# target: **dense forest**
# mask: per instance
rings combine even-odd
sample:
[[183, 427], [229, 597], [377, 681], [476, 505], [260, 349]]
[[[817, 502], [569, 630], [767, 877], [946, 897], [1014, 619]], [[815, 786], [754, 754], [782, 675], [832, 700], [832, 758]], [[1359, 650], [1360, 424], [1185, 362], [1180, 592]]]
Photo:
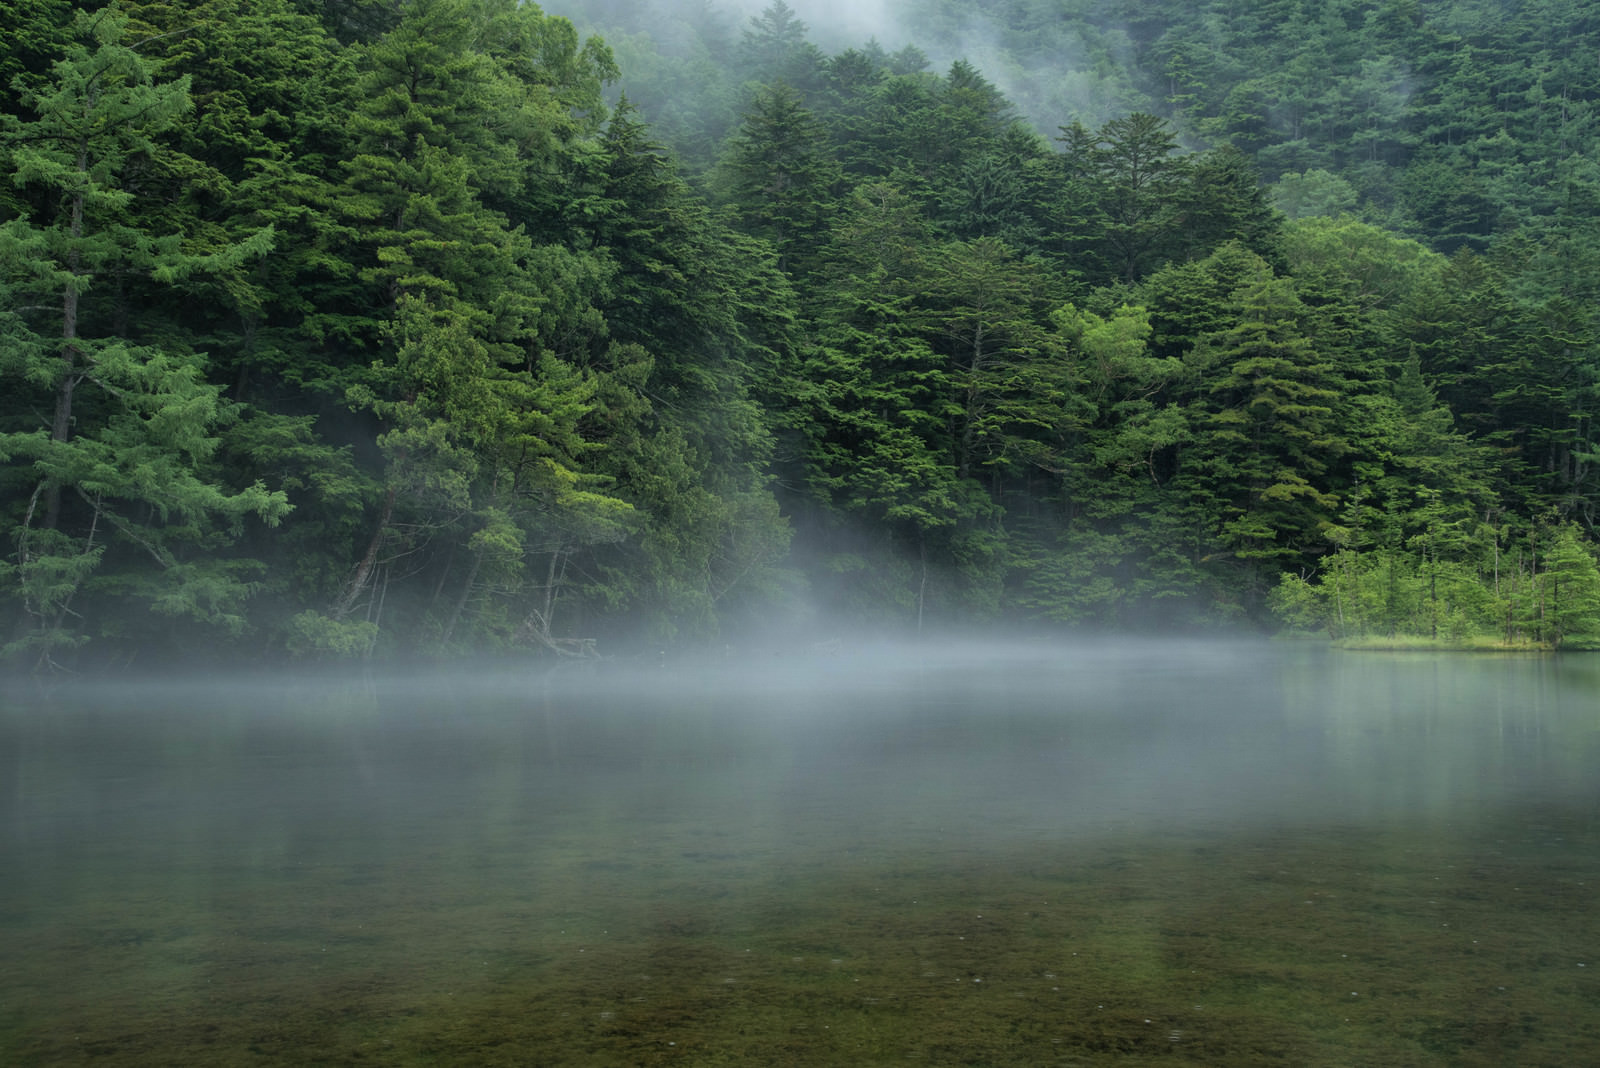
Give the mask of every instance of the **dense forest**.
[[886, 44], [811, 27], [781, 0], [751, 15], [705, 3], [477, 0], [200, 0], [111, 4], [0, 0], [0, 514], [0, 650], [12, 666], [85, 670], [144, 662], [529, 655], [567, 657], [978, 627], [1235, 628], [1573, 648], [1600, 646], [1600, 572], [1593, 556], [1600, 460], [1600, 11], [1569, 0], [1238, 0], [901, 0], [884, 11]]

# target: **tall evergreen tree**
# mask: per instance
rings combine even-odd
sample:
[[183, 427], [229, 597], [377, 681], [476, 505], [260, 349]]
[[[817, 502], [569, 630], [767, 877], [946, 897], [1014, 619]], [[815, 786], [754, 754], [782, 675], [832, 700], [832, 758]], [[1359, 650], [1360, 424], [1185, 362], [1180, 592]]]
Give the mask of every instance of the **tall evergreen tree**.
[[1211, 411], [1203, 461], [1212, 493], [1216, 494], [1226, 540], [1241, 557], [1288, 560], [1320, 552], [1322, 530], [1338, 503], [1326, 476], [1333, 461], [1350, 449], [1335, 409], [1346, 383], [1301, 329], [1302, 307], [1289, 281], [1263, 276], [1236, 294], [1237, 323], [1205, 342], [1206, 358], [1217, 370], [1209, 385]]
[[732, 201], [747, 232], [770, 241], [779, 254], [781, 268], [792, 275], [805, 274], [811, 267], [814, 254], [824, 239], [827, 219], [837, 195], [840, 172], [823, 129], [803, 103], [799, 90], [782, 83], [760, 89], [730, 147], [726, 161]]
[[750, 19], [737, 52], [738, 71], [746, 79], [767, 84], [782, 83], [808, 94], [818, 87], [822, 79], [825, 60], [821, 52], [807, 40], [808, 27], [784, 0], [775, 1]]
[[48, 659], [64, 647], [126, 624], [101, 603], [92, 611], [80, 596], [91, 587], [123, 590], [134, 604], [169, 615], [194, 618], [237, 631], [245, 625], [240, 606], [251, 591], [249, 561], [230, 560], [222, 551], [249, 515], [275, 523], [288, 511], [284, 496], [257, 483], [241, 490], [219, 483], [211, 466], [218, 426], [235, 415], [205, 380], [201, 356], [183, 348], [140, 341], [127, 291], [143, 284], [180, 285], [199, 275], [226, 271], [271, 248], [269, 228], [238, 245], [204, 254], [186, 252], [182, 233], [150, 233], [138, 190], [164, 150], [155, 139], [190, 109], [187, 81], [155, 83], [144, 60], [125, 42], [126, 16], [112, 7], [76, 16], [72, 42], [45, 85], [24, 95], [36, 119], [0, 118], [0, 137], [28, 206], [26, 214], [0, 225], [0, 290], [4, 291], [5, 377], [20, 387], [11, 399], [0, 449], [8, 459], [15, 505], [4, 516], [14, 551], [3, 572], [9, 598], [24, 613], [12, 649]]

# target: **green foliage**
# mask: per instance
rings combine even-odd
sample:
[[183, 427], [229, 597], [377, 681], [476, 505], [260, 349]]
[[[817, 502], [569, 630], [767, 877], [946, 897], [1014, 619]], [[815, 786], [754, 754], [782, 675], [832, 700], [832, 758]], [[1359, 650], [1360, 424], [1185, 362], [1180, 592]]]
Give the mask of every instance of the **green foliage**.
[[339, 658], [486, 652], [557, 657], [753, 633], [801, 614], [917, 629], [1013, 618], [1071, 625], [1283, 624], [1343, 637], [1600, 645], [1600, 589], [1590, 543], [1600, 517], [1600, 201], [1592, 24], [1569, 6], [1526, 5], [1489, 17], [1459, 5], [1062, 5], [907, 0], [925, 38], [892, 54], [870, 40], [828, 56], [783, 2], [737, 26], [713, 7], [579, 3], [582, 25], [515, 0], [127, 2], [123, 5], [1, 4], [0, 374], [0, 518], [7, 649], [30, 665], [103, 663], [147, 650], [265, 644], [273, 655]]
[[1270, 192], [1272, 203], [1290, 219], [1298, 219], [1323, 216], [1335, 218], [1353, 213], [1357, 204], [1357, 192], [1350, 182], [1321, 168], [1314, 168], [1301, 173], [1284, 174], [1274, 183]]
[[1600, 649], [1600, 570], [1596, 564], [1594, 552], [1571, 524], [1563, 524], [1554, 531], [1544, 547], [1544, 569], [1539, 579], [1541, 621], [1551, 643], [1559, 648]]
[[824, 130], [805, 106], [799, 90], [781, 83], [759, 90], [737, 134], [731, 140], [726, 164], [730, 198], [736, 206], [746, 231], [769, 241], [779, 254], [781, 267], [792, 274], [806, 271], [818, 243], [839, 182], [838, 167], [827, 144]]
[[370, 653], [378, 637], [380, 627], [374, 622], [335, 620], [309, 610], [298, 614], [289, 621], [287, 643], [288, 653], [297, 658], [343, 660], [359, 658]]
[[289, 511], [287, 499], [258, 481], [239, 490], [220, 483], [213, 466], [219, 430], [238, 415], [204, 379], [203, 356], [130, 341], [118, 327], [117, 294], [128, 276], [160, 285], [227, 271], [271, 248], [271, 231], [203, 256], [184, 252], [182, 233], [151, 233], [137, 193], [141, 169], [161, 153], [154, 139], [190, 109], [186, 80], [157, 84], [140, 56], [124, 43], [126, 19], [115, 7], [77, 16], [65, 58], [54, 65], [52, 78], [24, 96], [36, 119], [0, 119], [0, 136], [15, 167], [14, 181], [31, 203], [26, 214], [0, 224], [0, 294], [4, 294], [4, 376], [16, 385], [0, 445], [10, 464], [5, 476], [20, 503], [3, 516], [13, 550], [5, 595], [20, 610], [22, 623], [6, 651], [20, 658], [50, 664], [57, 652], [126, 626], [120, 615], [137, 605], [160, 614], [184, 616], [235, 634], [246, 626], [240, 611], [259, 565], [223, 554], [251, 515], [274, 525]]
[[1316, 583], [1301, 574], [1284, 573], [1268, 600], [1275, 617], [1290, 629], [1324, 632], [1335, 638], [1418, 638], [1465, 647], [1491, 640], [1509, 645], [1534, 644], [1566, 649], [1591, 649], [1600, 646], [1600, 572], [1592, 550], [1572, 523], [1532, 531], [1514, 555], [1502, 554], [1497, 542], [1492, 562], [1475, 538], [1415, 537], [1402, 546], [1366, 551], [1351, 545], [1325, 559]]

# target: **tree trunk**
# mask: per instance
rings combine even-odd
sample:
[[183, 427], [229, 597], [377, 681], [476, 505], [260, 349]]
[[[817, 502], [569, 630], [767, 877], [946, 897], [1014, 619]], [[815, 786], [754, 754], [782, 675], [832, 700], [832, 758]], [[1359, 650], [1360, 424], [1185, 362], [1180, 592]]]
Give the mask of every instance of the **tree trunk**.
[[564, 579], [568, 553], [558, 548], [551, 551], [542, 607], [530, 608], [519, 631], [519, 639], [523, 636], [530, 637], [563, 658], [599, 659], [594, 638], [556, 638], [551, 629], [557, 591]]
[[391, 519], [398, 491], [391, 486], [386, 493], [376, 528], [363, 557], [334, 607], [331, 614], [333, 619], [340, 620], [346, 617], [369, 582]]
[[974, 327], [967, 384], [965, 412], [960, 442], [960, 454], [958, 460], [958, 477], [965, 478], [969, 476], [972, 464], [972, 455], [976, 446], [975, 424], [978, 416], [980, 389], [979, 377], [985, 358], [983, 325], [981, 321]]
[[440, 646], [447, 645], [471, 595], [476, 576], [480, 568], [484, 553], [474, 553], [471, 566], [461, 589], [460, 595], [457, 600], [440, 639]]
[[918, 635], [922, 634], [924, 613], [927, 576], [926, 547], [924, 535], [919, 534], [919, 549], [920, 579], [917, 600], [917, 619], [916, 630]]
[[[67, 258], [67, 266], [72, 277], [63, 290], [61, 365], [52, 423], [52, 441], [65, 444], [70, 438], [73, 395], [79, 380], [78, 315], [79, 298], [77, 280], [80, 263], [78, 245], [83, 230], [84, 197], [80, 194], [73, 197], [70, 214], [70, 243]], [[59, 523], [61, 500], [61, 484], [53, 478], [46, 487], [45, 512], [41, 525], [44, 529], [55, 530]], [[87, 150], [79, 152], [78, 169], [80, 173], [87, 170]]]

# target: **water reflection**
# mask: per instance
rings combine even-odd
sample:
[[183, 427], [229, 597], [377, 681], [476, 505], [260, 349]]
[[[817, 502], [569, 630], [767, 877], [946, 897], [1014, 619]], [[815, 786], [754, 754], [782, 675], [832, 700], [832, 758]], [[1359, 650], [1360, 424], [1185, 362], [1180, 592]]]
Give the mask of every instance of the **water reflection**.
[[[560, 1063], [646, 1063], [666, 1051], [818, 1063], [906, 1059], [1039, 1063], [1003, 1032], [1087, 1054], [1157, 1052], [1178, 1033], [1188, 1059], [1237, 1064], [1289, 1049], [1298, 1063], [1463, 1063], [1464, 1049], [1506, 1056], [1510, 1030], [1458, 1028], [1453, 1006], [1478, 998], [1481, 1019], [1533, 1014], [1521, 1041], [1569, 1055], [1595, 1042], [1589, 986], [1573, 987], [1571, 949], [1592, 935], [1599, 672], [1589, 658], [1336, 654], [1311, 646], [1166, 644], [851, 655], [581, 677], [505, 673], [341, 683], [86, 687], [6, 699], [0, 750], [11, 755], [1, 802], [8, 860], [0, 880], [0, 930], [14, 963], [0, 975], [0, 1053], [8, 1063], [72, 1062], [83, 1030], [118, 1064], [191, 1062], [212, 1041], [296, 1064], [310, 1047], [393, 1062], [482, 1058], [476, 1042], [556, 1044]], [[1359, 997], [1406, 996], [1432, 1020], [1349, 1008]], [[877, 1044], [871, 1057], [831, 1034], [830, 1019]], [[533, 1000], [554, 1007], [534, 1023], [513, 1008]], [[987, 1004], [948, 1001], [983, 980]]]

